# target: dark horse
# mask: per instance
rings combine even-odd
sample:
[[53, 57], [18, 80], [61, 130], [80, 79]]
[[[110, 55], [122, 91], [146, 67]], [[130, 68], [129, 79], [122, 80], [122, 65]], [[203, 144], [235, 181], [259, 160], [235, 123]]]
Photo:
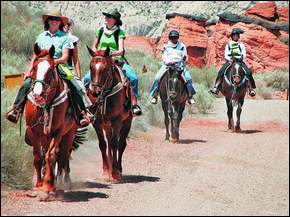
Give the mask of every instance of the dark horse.
[[[241, 131], [240, 124], [240, 116], [242, 111], [242, 107], [244, 103], [244, 99], [246, 94], [248, 85], [247, 86], [248, 80], [246, 74], [244, 70], [236, 59], [234, 59], [232, 63], [225, 71], [223, 79], [221, 86], [221, 90], [222, 94], [225, 96], [227, 106], [228, 124], [228, 129], [230, 129], [237, 132]], [[234, 128], [233, 111], [233, 107], [238, 106], [236, 111], [237, 119], [235, 127]]]
[[103, 165], [103, 175], [114, 181], [121, 181], [122, 175], [122, 156], [127, 144], [126, 140], [130, 130], [133, 117], [128, 99], [131, 90], [133, 89], [129, 87], [128, 80], [125, 85], [122, 77], [122, 73], [119, 73], [114, 66], [114, 61], [110, 55], [109, 57], [110, 49], [108, 48], [104, 51], [94, 51], [87, 47], [92, 58], [90, 65], [91, 80], [87, 92], [89, 97], [93, 104], [91, 108], [91, 112], [94, 113], [95, 119], [93, 124], [99, 140], [99, 147], [102, 153]]
[[171, 123], [171, 136], [174, 143], [179, 141], [179, 126], [182, 119], [182, 115], [184, 110], [188, 94], [185, 86], [183, 77], [181, 76], [183, 68], [182, 70], [174, 64], [170, 64], [167, 68], [165, 73], [161, 79], [160, 82], [159, 92], [162, 103], [162, 107], [164, 112], [166, 131], [166, 140], [169, 140], [170, 135], [169, 130], [169, 116]]
[[[73, 147], [73, 143], [79, 126], [73, 116], [69, 111], [68, 89], [66, 83], [61, 80], [56, 71], [53, 58], [55, 47], [53, 46], [48, 50], [41, 50], [36, 43], [34, 46], [34, 52], [36, 56], [36, 60], [33, 64], [32, 77], [33, 83], [30, 91], [27, 97], [28, 99], [26, 104], [25, 115], [27, 127], [25, 141], [33, 147], [34, 165], [37, 177], [36, 187], [46, 192], [53, 192], [56, 190], [54, 168], [55, 170], [56, 160], [59, 164], [58, 169], [58, 175], [65, 171], [64, 182], [70, 182], [69, 173], [69, 160]], [[44, 174], [41, 173], [45, 170]]]

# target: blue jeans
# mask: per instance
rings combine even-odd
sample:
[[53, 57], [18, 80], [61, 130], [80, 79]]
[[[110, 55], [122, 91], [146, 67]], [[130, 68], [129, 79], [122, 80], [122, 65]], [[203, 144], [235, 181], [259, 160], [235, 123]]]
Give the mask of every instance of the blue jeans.
[[[124, 63], [122, 67], [122, 69], [126, 77], [128, 78], [133, 89], [134, 94], [137, 98], [138, 96], [138, 78], [136, 74], [130, 66], [126, 63]], [[90, 71], [87, 71], [84, 77], [83, 78], [83, 82], [85, 86], [88, 85], [88, 84], [90, 81], [91, 80]]]
[[[164, 64], [163, 63], [161, 67], [155, 76], [153, 83], [150, 90], [150, 96], [156, 96], [159, 84], [159, 82], [164, 73], [165, 73], [166, 69], [166, 65]], [[185, 66], [183, 73], [183, 75], [186, 81], [186, 86], [188, 90], [188, 92], [192, 95], [194, 95], [196, 92], [194, 88], [191, 76], [187, 68]]]

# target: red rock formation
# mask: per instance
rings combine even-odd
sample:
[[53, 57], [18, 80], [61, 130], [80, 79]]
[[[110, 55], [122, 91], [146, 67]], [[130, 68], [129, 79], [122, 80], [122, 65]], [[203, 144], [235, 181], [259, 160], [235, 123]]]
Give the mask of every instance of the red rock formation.
[[268, 2], [261, 2], [257, 3], [251, 8], [246, 11], [245, 15], [255, 17], [261, 17], [270, 20], [275, 20], [276, 16], [276, 11], [277, 7], [275, 2], [274, 1], [270, 1]]
[[131, 36], [127, 36], [124, 42], [126, 48], [134, 50], [140, 50], [146, 53], [153, 54], [155, 53], [156, 41], [156, 39], [146, 37], [142, 36], [135, 36], [129, 35]]
[[163, 46], [168, 40], [168, 35], [171, 30], [176, 29], [180, 34], [180, 40], [184, 43], [187, 48], [189, 59], [188, 63], [195, 66], [200, 67], [205, 66], [205, 57], [207, 45], [207, 31], [204, 25], [204, 21], [198, 21], [190, 20], [180, 16], [176, 16], [168, 21], [166, 30], [163, 33], [157, 45], [156, 56], [161, 60], [161, 50]]
[[279, 21], [289, 22], [289, 6], [283, 6], [285, 7], [278, 8], [277, 11], [279, 17]]
[[[230, 33], [233, 28], [238, 27], [244, 30], [245, 32], [241, 37], [240, 41], [245, 44], [247, 53], [245, 61], [247, 65], [251, 68], [254, 73], [270, 72], [277, 68], [282, 68], [289, 69], [289, 46], [281, 41], [289, 39], [289, 33], [285, 31], [277, 31], [273, 32], [260, 25], [252, 24], [247, 24], [242, 22], [234, 23], [230, 21], [221, 19], [219, 22], [214, 25], [205, 27], [205, 22], [186, 18], [179, 16], [174, 16], [169, 18], [166, 28], [159, 41], [138, 36], [130, 36], [125, 40], [126, 48], [140, 49], [154, 55], [161, 60], [161, 50], [164, 43], [168, 41], [168, 33], [174, 29], [180, 32], [180, 40], [186, 45], [189, 57], [189, 65], [197, 67], [210, 66], [217, 66], [219, 69], [224, 62], [224, 49], [226, 44], [230, 39]], [[257, 3], [254, 9], [250, 9], [246, 12], [249, 14], [257, 14], [261, 17], [273, 18], [276, 11], [276, 5], [272, 2], [267, 2], [263, 3]], [[288, 13], [284, 12], [289, 10], [289, 6], [277, 10], [280, 15], [279, 23], [283, 19], [288, 19]], [[264, 9], [267, 5], [267, 9], [265, 12]]]

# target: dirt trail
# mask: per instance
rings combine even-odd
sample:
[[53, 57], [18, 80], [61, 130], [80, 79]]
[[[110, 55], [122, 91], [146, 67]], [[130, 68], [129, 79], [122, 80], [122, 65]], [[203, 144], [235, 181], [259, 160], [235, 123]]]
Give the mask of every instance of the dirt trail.
[[101, 179], [101, 156], [96, 142], [92, 141], [87, 143], [77, 152], [73, 154], [71, 170], [73, 189], [66, 193], [62, 201], [39, 202], [37, 198], [31, 198], [23, 196], [26, 192], [17, 192], [1, 191], [1, 215], [165, 215], [289, 215], [289, 102], [274, 100], [264, 101], [247, 99], [242, 113], [241, 122], [242, 133], [231, 133], [226, 130], [227, 124], [225, 111], [226, 107], [223, 99], [217, 99], [215, 103], [215, 111], [209, 115], [205, 116], [193, 115], [182, 121], [180, 132], [181, 144], [174, 144], [164, 141], [165, 129], [154, 128], [148, 133], [142, 133], [136, 138], [131, 138], [125, 151], [123, 165], [123, 183], [113, 184]]

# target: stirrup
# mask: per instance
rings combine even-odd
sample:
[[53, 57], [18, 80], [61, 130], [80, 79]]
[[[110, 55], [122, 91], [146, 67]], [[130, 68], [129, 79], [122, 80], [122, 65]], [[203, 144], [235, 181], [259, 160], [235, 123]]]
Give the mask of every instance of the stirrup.
[[210, 93], [217, 95], [219, 91], [217, 87], [213, 87], [215, 88], [210, 89]]
[[17, 123], [18, 120], [20, 116], [21, 112], [21, 108], [17, 109], [16, 109], [14, 106], [11, 110], [6, 113], [6, 119], [12, 122], [13, 123]]
[[194, 99], [192, 98], [190, 98], [187, 100], [189, 105], [191, 105], [196, 103]]
[[252, 88], [249, 92], [249, 94], [252, 98], [253, 97], [256, 95], [256, 91], [253, 89]]
[[158, 99], [156, 97], [152, 97], [151, 102], [151, 104], [157, 104]]
[[142, 115], [142, 111], [140, 107], [141, 106], [136, 105], [135, 104], [132, 108], [133, 115], [134, 113], [137, 117], [138, 116]]

